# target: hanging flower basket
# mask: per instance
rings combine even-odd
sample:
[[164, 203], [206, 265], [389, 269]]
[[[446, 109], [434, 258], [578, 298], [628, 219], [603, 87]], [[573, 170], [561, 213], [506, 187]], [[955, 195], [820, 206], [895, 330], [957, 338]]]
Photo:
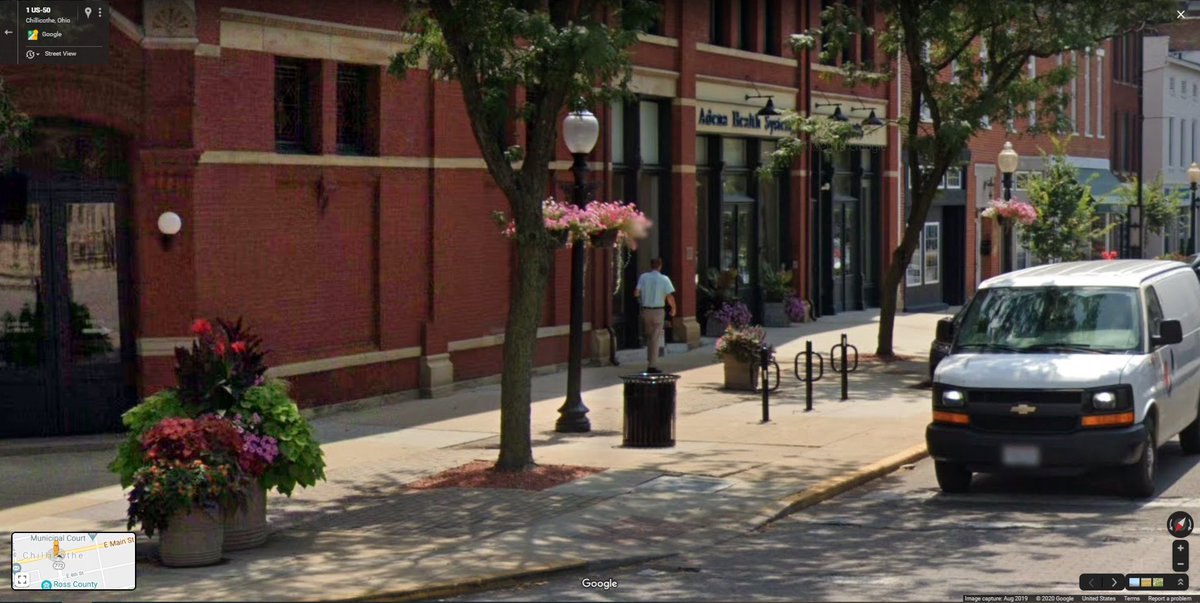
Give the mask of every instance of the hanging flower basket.
[[1038, 216], [1036, 208], [1029, 204], [1018, 200], [1009, 200], [993, 199], [981, 213], [982, 217], [996, 219], [1003, 225], [1017, 222], [1023, 225], [1029, 225], [1036, 221]]
[[594, 247], [601, 248], [615, 247], [618, 242], [620, 231], [613, 229], [606, 229], [593, 235], [591, 239], [591, 243]]
[[[613, 261], [617, 281], [614, 295], [621, 289], [623, 269], [629, 260], [630, 251], [636, 249], [638, 240], [646, 238], [652, 223], [633, 203], [592, 201], [583, 208], [558, 202], [551, 197], [543, 201], [544, 227], [561, 246], [571, 246], [579, 242], [599, 248], [616, 248]], [[516, 224], [501, 212], [493, 212], [492, 217], [501, 228], [502, 234], [511, 239], [516, 239]]]

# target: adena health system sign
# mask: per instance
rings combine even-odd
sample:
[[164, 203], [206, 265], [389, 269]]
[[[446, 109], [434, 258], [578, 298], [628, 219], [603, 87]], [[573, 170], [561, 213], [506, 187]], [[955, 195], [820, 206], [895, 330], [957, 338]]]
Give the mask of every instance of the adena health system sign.
[[779, 116], [760, 116], [756, 114], [758, 107], [741, 107], [706, 103], [697, 106], [697, 132], [712, 132], [745, 136], [780, 137], [786, 136], [791, 130], [782, 122]]

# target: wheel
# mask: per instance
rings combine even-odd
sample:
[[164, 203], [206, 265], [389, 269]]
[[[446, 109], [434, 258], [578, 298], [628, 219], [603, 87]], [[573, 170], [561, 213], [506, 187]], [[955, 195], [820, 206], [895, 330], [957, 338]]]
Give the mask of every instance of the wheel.
[[968, 491], [972, 477], [972, 472], [967, 469], [965, 465], [946, 461], [935, 461], [935, 473], [938, 484], [942, 491], [948, 493], [963, 493]]
[[1125, 488], [1127, 494], [1135, 498], [1146, 498], [1153, 495], [1156, 488], [1155, 479], [1157, 455], [1157, 441], [1156, 426], [1152, 417], [1147, 417], [1144, 421], [1146, 436], [1145, 446], [1142, 454], [1138, 461], [1122, 469]]
[[1200, 414], [1198, 414], [1197, 419], [1188, 425], [1179, 435], [1181, 447], [1186, 454], [1200, 454]]

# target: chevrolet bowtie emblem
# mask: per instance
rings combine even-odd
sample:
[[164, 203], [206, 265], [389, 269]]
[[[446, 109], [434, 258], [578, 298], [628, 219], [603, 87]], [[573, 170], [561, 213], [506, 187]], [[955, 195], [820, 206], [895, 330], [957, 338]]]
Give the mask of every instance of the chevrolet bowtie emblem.
[[1036, 412], [1037, 408], [1035, 406], [1023, 403], [1012, 406], [1010, 412], [1020, 415], [1025, 415], [1030, 414]]

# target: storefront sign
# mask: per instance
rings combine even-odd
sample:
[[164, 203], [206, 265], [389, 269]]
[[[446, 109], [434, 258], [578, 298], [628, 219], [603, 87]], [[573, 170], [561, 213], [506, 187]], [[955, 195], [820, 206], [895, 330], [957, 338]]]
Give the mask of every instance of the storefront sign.
[[698, 112], [697, 130], [703, 132], [721, 132], [728, 133], [737, 132], [746, 135], [781, 137], [790, 133], [790, 128], [777, 116], [770, 117], [757, 115], [755, 110], [724, 108], [705, 106], [699, 106]]

